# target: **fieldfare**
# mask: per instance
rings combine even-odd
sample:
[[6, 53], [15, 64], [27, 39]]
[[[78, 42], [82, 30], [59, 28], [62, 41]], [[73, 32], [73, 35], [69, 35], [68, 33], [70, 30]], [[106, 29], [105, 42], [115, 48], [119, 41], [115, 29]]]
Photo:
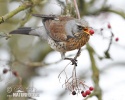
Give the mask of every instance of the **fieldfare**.
[[47, 41], [51, 48], [55, 50], [60, 52], [61, 54], [62, 59], [67, 59], [72, 61], [72, 64], [75, 64], [77, 67], [76, 60], [76, 59], [71, 58], [67, 58], [65, 57], [65, 53], [68, 51], [73, 51], [71, 50], [79, 49], [87, 43], [89, 39], [90, 35], [91, 35], [95, 32], [88, 26], [88, 24], [85, 20], [81, 19], [77, 19], [73, 17], [69, 16], [65, 16], [49, 15], [33, 14], [33, 16], [38, 17], [40, 17], [42, 19], [43, 25], [42, 27], [36, 28], [34, 29], [30, 27], [25, 27], [19, 28], [16, 30], [11, 31], [10, 34], [18, 34], [31, 35], [38, 36], [43, 39]]

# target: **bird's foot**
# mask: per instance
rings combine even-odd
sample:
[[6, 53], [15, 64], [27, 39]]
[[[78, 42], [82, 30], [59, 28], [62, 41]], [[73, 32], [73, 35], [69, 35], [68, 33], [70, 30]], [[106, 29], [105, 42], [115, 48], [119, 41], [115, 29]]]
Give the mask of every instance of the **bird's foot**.
[[73, 63], [71, 64], [77, 66], [77, 60], [74, 58], [65, 58], [65, 60], [69, 60]]

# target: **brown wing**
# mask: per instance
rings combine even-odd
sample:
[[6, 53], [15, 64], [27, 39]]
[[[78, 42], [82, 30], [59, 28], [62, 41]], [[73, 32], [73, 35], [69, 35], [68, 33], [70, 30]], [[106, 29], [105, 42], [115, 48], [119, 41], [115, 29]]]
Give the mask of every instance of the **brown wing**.
[[67, 36], [65, 32], [65, 28], [64, 28], [66, 21], [55, 21], [53, 20], [50, 25], [50, 35], [54, 40], [59, 41], [66, 41], [67, 40]]
[[67, 22], [68, 21], [74, 19], [72, 17], [62, 16], [58, 18], [60, 19], [58, 20], [52, 20], [49, 26], [50, 34], [50, 35], [54, 40], [59, 41], [66, 41], [67, 39], [67, 33], [65, 31], [65, 25]]

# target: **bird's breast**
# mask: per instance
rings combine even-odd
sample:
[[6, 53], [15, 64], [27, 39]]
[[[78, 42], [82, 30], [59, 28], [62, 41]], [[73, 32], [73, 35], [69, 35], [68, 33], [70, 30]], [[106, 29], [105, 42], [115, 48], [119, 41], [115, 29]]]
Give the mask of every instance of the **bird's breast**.
[[81, 48], [83, 46], [87, 43], [89, 39], [89, 35], [87, 34], [84, 35], [78, 38], [72, 37], [67, 40], [68, 41], [59, 42], [55, 41], [51, 38], [48, 39], [48, 43], [52, 49], [57, 50], [55, 51], [63, 52], [70, 51]]
[[70, 38], [68, 41], [67, 39], [66, 46], [67, 51], [69, 51], [81, 48], [83, 46], [88, 42], [90, 36], [87, 34], [83, 34], [85, 35], [81, 35], [80, 37], [74, 38], [76, 37]]
[[53, 49], [60, 52], [66, 52], [67, 51], [66, 48], [66, 43], [64, 42], [58, 42], [52, 39], [53, 38], [48, 38], [48, 43], [52, 49]]

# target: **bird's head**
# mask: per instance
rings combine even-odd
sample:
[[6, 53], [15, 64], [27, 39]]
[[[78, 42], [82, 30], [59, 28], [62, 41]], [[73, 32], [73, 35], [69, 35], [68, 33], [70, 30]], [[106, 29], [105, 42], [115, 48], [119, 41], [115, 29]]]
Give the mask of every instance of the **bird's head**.
[[94, 30], [90, 27], [89, 26], [87, 21], [83, 20], [77, 20], [77, 23], [76, 24], [79, 30], [81, 30], [85, 33], [91, 35], [95, 34], [94, 33]]

